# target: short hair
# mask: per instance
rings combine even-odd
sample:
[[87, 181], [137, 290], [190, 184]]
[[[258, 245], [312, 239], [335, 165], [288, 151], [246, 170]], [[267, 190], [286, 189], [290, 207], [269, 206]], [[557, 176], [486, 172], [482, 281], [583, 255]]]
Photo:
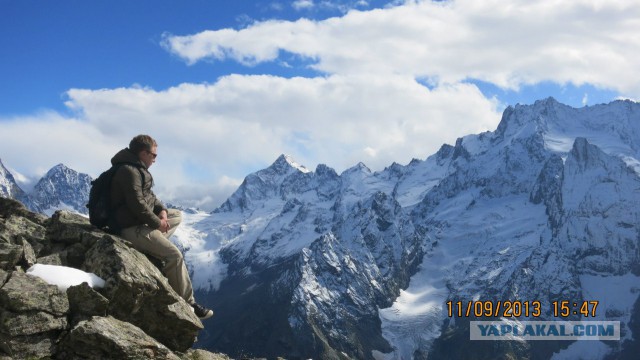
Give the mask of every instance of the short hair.
[[151, 151], [152, 147], [157, 145], [156, 141], [148, 135], [141, 135], [136, 136], [131, 140], [129, 145], [129, 149], [136, 154], [144, 150]]

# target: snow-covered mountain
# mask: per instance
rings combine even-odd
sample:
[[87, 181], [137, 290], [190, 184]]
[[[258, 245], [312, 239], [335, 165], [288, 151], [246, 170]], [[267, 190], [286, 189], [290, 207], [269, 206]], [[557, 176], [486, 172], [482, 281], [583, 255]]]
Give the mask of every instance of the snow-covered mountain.
[[[466, 136], [423, 160], [415, 159], [406, 165], [394, 164], [376, 173], [361, 163], [339, 174], [324, 164], [311, 171], [284, 154], [269, 167], [247, 176], [235, 193], [212, 214], [193, 209], [183, 209], [183, 221], [173, 240], [184, 252], [192, 274], [198, 300], [216, 309], [216, 317], [200, 335], [198, 345], [238, 356], [284, 356], [288, 358], [429, 359], [507, 358], [572, 359], [635, 358], [640, 346], [640, 104], [626, 101], [576, 109], [548, 99], [526, 106], [508, 107], [496, 131]], [[599, 301], [595, 319], [621, 321], [623, 338], [620, 342], [574, 341], [495, 342], [469, 341], [469, 318], [448, 316], [445, 304], [449, 300], [466, 302], [473, 300], [502, 300], [541, 301], [543, 312], [537, 320], [556, 320], [551, 313], [551, 301]], [[0, 162], [0, 196], [18, 198], [34, 211], [49, 212], [62, 207], [85, 213], [91, 178], [60, 165], [50, 170], [30, 194], [25, 194]]]
[[[283, 155], [269, 167], [248, 176], [235, 193], [212, 214], [198, 213], [185, 216], [185, 226], [175, 240], [185, 248], [199, 299], [216, 309], [216, 321], [200, 339], [200, 345], [238, 355], [372, 359], [449, 358], [598, 358], [630, 356], [639, 345], [640, 325], [640, 104], [626, 101], [576, 109], [561, 104], [550, 98], [528, 106], [508, 107], [496, 131], [462, 137], [453, 146], [444, 144], [435, 155], [403, 165], [394, 164], [379, 172], [372, 172], [362, 163], [339, 174], [322, 164], [312, 172]], [[446, 300], [503, 300], [542, 301], [544, 312], [538, 320], [555, 320], [550, 313], [551, 300], [600, 300], [596, 318], [621, 321], [623, 337], [621, 342], [498, 342], [469, 340], [468, 318], [449, 318], [445, 309]]]
[[11, 198], [18, 199], [24, 196], [24, 192], [19, 186], [15, 180], [14, 176], [10, 172], [4, 165], [0, 159], [0, 197]]
[[71, 210], [83, 214], [89, 214], [86, 205], [88, 202], [92, 179], [89, 175], [78, 172], [69, 168], [63, 164], [58, 164], [49, 170], [46, 175], [38, 181], [33, 190], [29, 195], [33, 203], [39, 208], [41, 212], [49, 216], [59, 209]]
[[80, 173], [62, 164], [58, 164], [52, 168], [40, 179], [31, 192], [27, 193], [22, 190], [15, 181], [11, 173], [0, 163], [0, 196], [15, 199], [21, 201], [29, 209], [33, 211], [45, 214], [49, 216], [57, 210], [63, 209], [86, 215], [89, 213], [86, 207], [88, 201], [92, 178], [86, 174]]

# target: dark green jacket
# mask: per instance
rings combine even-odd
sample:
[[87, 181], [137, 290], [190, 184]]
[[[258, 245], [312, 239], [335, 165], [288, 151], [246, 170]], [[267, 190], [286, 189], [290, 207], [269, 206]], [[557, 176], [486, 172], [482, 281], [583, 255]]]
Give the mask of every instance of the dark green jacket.
[[[137, 155], [126, 148], [117, 153], [111, 160], [112, 165], [119, 163], [134, 163], [140, 166], [126, 165], [121, 166], [114, 175], [111, 186], [111, 207], [114, 211], [115, 219], [117, 225], [121, 229], [137, 225], [146, 224], [152, 229], [156, 229], [160, 227], [161, 222], [158, 216], [160, 212], [167, 209], [157, 198], [151, 189], [153, 185], [153, 179], [144, 163], [138, 159]], [[144, 174], [144, 185], [143, 180], [141, 172]]]

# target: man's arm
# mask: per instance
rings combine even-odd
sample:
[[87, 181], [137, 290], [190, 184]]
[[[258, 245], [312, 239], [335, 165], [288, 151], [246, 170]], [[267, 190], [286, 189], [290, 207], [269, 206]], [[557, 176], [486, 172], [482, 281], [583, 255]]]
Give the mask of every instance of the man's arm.
[[152, 194], [154, 202], [153, 209], [154, 213], [159, 215], [163, 210], [166, 213], [168, 213], [167, 208], [157, 197], [153, 192], [152, 190], [151, 192], [151, 196]]
[[157, 198], [153, 192], [152, 190], [151, 193], [154, 199], [154, 213], [157, 213], [161, 221], [161, 225], [158, 229], [163, 233], [169, 231], [170, 227], [169, 223], [168, 222], [168, 211], [167, 209], [161, 201]]

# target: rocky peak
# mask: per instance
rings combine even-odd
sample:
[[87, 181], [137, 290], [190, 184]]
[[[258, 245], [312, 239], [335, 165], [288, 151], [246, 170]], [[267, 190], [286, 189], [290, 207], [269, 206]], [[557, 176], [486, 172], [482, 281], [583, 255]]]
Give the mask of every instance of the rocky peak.
[[19, 198], [24, 195], [23, 191], [17, 184], [12, 174], [6, 169], [0, 158], [0, 197]]
[[454, 152], [454, 147], [448, 144], [443, 144], [437, 152], [436, 154], [436, 158], [438, 161], [440, 163], [447, 159], [451, 157]]
[[595, 148], [591, 150], [589, 144], [586, 139], [582, 137], [579, 137], [575, 139], [573, 147], [571, 153], [575, 158], [578, 162], [585, 162], [590, 158], [589, 153], [595, 151]]
[[281, 154], [276, 160], [268, 169], [273, 169], [276, 173], [281, 174], [286, 174], [293, 170], [297, 170], [304, 173], [310, 172], [310, 170], [303, 166], [299, 164], [289, 155]]
[[87, 214], [86, 204], [88, 200], [92, 179], [89, 175], [78, 172], [69, 168], [63, 164], [58, 164], [49, 170], [45, 176], [39, 180], [30, 196], [32, 202], [38, 205], [38, 210], [50, 216], [57, 209], [64, 208], [75, 211], [80, 213]]
[[396, 162], [393, 162], [391, 166], [386, 167], [382, 172], [384, 174], [389, 178], [392, 179], [398, 179], [402, 177], [405, 173], [406, 171], [406, 167]]
[[[72, 358], [111, 359], [135, 358], [158, 359], [225, 359], [210, 353], [190, 350], [202, 325], [187, 303], [172, 290], [166, 279], [148, 258], [134, 249], [123, 239], [107, 234], [92, 227], [83, 216], [59, 210], [50, 218], [30, 212], [20, 202], [0, 197], [0, 310], [3, 320], [0, 326], [0, 357], [10, 357], [16, 359], [37, 358], [68, 359]], [[97, 275], [106, 281], [104, 288], [92, 288], [85, 283], [70, 287], [65, 291], [25, 272], [33, 264], [59, 265], [80, 269]]]
[[355, 177], [368, 176], [372, 174], [372, 172], [364, 163], [360, 162], [354, 166], [343, 171], [344, 172], [339, 175], [342, 177], [348, 177], [346, 178]]
[[333, 179], [338, 178], [338, 175], [334, 169], [324, 164], [320, 164], [316, 167], [315, 174], [320, 178], [329, 178]]
[[531, 131], [542, 130], [546, 129], [546, 125], [549, 120], [555, 120], [558, 116], [558, 111], [565, 111], [573, 108], [558, 102], [552, 97], [537, 101], [532, 105], [521, 105], [519, 104], [514, 107], [510, 106], [504, 110], [501, 120], [495, 132], [496, 136], [501, 139], [508, 138], [515, 135], [522, 134], [523, 129], [528, 128], [527, 134]]
[[352, 168], [352, 169], [366, 173], [371, 173], [371, 172], [370, 168], [363, 163], [364, 162], [359, 162], [357, 165]]
[[3, 165], [0, 160], [0, 197], [15, 199], [21, 202], [30, 210], [48, 215], [52, 215], [56, 210], [63, 209], [83, 214], [87, 214], [87, 210], [86, 205], [88, 201], [89, 193], [92, 179], [89, 175], [81, 173], [69, 168], [63, 164], [59, 164], [53, 167], [38, 181], [36, 185], [30, 193], [26, 193], [17, 185], [14, 177]]
[[606, 164], [602, 157], [606, 156], [597, 146], [590, 144], [585, 138], [579, 137], [575, 139], [572, 149], [567, 159], [569, 167], [575, 166], [582, 171], [588, 168], [603, 168]]
[[78, 173], [73, 170], [62, 163], [59, 163], [53, 167], [47, 172], [46, 177], [52, 177], [57, 175], [55, 174], [74, 173]]
[[279, 196], [283, 196], [283, 192], [289, 192], [291, 187], [295, 188], [300, 186], [298, 177], [306, 179], [313, 174], [310, 170], [294, 161], [290, 156], [284, 155], [280, 155], [273, 164], [266, 168], [248, 175], [238, 189], [217, 209], [212, 213], [228, 212], [236, 210], [245, 211], [251, 208], [251, 204], [255, 202], [269, 197], [275, 194]]
[[454, 146], [452, 158], [454, 160], [461, 157], [467, 160], [469, 160], [471, 155], [470, 154], [463, 144], [463, 138], [458, 138], [456, 141], [455, 148]]
[[316, 188], [316, 192], [319, 199], [330, 199], [337, 195], [336, 194], [341, 185], [341, 180], [339, 176], [334, 169], [327, 166], [323, 164], [319, 164], [316, 169], [315, 174]]

